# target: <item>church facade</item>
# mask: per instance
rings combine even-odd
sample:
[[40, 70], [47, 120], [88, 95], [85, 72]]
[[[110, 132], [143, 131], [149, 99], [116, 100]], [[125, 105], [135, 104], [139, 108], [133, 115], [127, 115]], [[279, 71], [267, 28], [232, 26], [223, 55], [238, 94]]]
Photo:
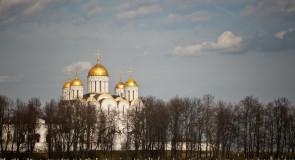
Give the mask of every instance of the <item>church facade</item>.
[[[108, 114], [112, 111], [116, 111], [116, 117], [117, 127], [116, 129], [118, 133], [114, 141], [114, 150], [119, 150], [123, 149], [126, 145], [127, 139], [127, 125], [124, 117], [128, 109], [135, 106], [137, 110], [143, 107], [143, 103], [138, 97], [139, 90], [136, 82], [132, 77], [132, 72], [131, 67], [129, 71], [130, 75], [128, 80], [124, 84], [122, 81], [120, 72], [120, 81], [116, 85], [114, 89], [114, 94], [109, 94], [109, 76], [108, 71], [100, 62], [99, 55], [100, 57], [99, 51], [97, 55], [97, 63], [88, 71], [87, 82], [87, 93], [85, 94], [83, 93], [84, 87], [83, 83], [78, 77], [76, 67], [76, 77], [71, 81], [69, 77], [67, 82], [63, 86], [62, 92], [62, 96], [63, 100], [76, 101], [84, 103], [87, 105], [94, 105], [97, 110], [101, 109]], [[67, 73], [68, 76], [71, 73]]]

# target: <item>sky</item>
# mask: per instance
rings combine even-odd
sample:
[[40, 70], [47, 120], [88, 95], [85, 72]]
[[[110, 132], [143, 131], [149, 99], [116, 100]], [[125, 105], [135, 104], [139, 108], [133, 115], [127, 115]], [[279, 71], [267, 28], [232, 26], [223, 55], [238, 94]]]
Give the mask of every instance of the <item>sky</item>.
[[[67, 81], [66, 71], [77, 65], [79, 70], [78, 77], [84, 84], [84, 93], [87, 93], [87, 75], [90, 68], [96, 64], [96, 55], [98, 47], [101, 53], [100, 62], [108, 70], [110, 78], [110, 92], [114, 94], [114, 87], [119, 81], [119, 72], [123, 73], [122, 82], [128, 81], [129, 77], [127, 70], [131, 67], [135, 71], [132, 76], [139, 86], [139, 96], [145, 96], [152, 95], [160, 99], [167, 100], [176, 96], [183, 97], [201, 97], [206, 94], [212, 94], [216, 100], [223, 100], [229, 102], [237, 102], [248, 96], [256, 97], [265, 104], [279, 97], [286, 97], [294, 104], [295, 96], [295, 0], [110, 0], [106, 1], [100, 0], [0, 0], [0, 94], [14, 99], [19, 98], [25, 101], [33, 97], [39, 97], [43, 103], [61, 97], [63, 84]], [[70, 79], [75, 79], [73, 74]]]

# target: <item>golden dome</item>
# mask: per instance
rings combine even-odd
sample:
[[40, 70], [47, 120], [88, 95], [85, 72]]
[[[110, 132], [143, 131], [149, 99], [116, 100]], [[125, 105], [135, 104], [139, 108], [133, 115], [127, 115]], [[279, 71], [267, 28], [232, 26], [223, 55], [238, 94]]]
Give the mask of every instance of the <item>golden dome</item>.
[[102, 66], [98, 61], [96, 65], [95, 65], [89, 70], [88, 75], [89, 76], [108, 76], [108, 72], [104, 66]]
[[69, 84], [72, 86], [83, 86], [83, 85], [82, 81], [77, 78], [77, 75], [76, 78]]
[[70, 80], [68, 80], [63, 86], [63, 88], [69, 88], [70, 86]]
[[99, 63], [99, 56], [103, 54], [101, 54], [100, 55], [99, 50], [98, 48], [98, 53], [96, 54], [97, 56], [97, 64], [95, 65], [89, 70], [88, 75], [89, 76], [108, 76], [108, 72], [104, 66]]
[[115, 89], [124, 89], [124, 84], [122, 82], [121, 78], [122, 74], [120, 70], [120, 75], [119, 73], [120, 79], [119, 83], [117, 83], [117, 86], [116, 84]]
[[124, 89], [124, 85], [121, 81], [118, 83], [117, 84], [115, 87], [117, 89]]
[[124, 86], [126, 87], [129, 86], [137, 86], [137, 84], [132, 78], [131, 76], [130, 79], [127, 81], [126, 82]]

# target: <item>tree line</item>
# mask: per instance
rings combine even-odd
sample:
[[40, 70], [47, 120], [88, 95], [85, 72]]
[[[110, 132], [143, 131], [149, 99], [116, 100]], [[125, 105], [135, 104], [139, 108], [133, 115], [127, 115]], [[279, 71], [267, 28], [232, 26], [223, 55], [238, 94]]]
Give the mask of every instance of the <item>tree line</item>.
[[[278, 98], [266, 104], [261, 103], [258, 98], [248, 96], [236, 103], [231, 103], [223, 101], [216, 101], [212, 95], [208, 94], [200, 98], [180, 97], [176, 96], [166, 102], [153, 96], [142, 97], [144, 105], [141, 109], [131, 106], [124, 115], [122, 120], [127, 128], [127, 140], [122, 151], [133, 150], [128, 157], [143, 159], [149, 158], [170, 159], [188, 158], [207, 159], [241, 159], [285, 158], [290, 159], [295, 157], [295, 106], [286, 98]], [[117, 117], [119, 113], [117, 110], [105, 111], [94, 106], [81, 103], [72, 103], [68, 101], [52, 100], [42, 106], [39, 98], [31, 98], [27, 103], [18, 99], [14, 101], [5, 96], [0, 96], [0, 115], [1, 157], [12, 148], [17, 156], [23, 150], [30, 155], [33, 154], [37, 136], [38, 118], [44, 119], [47, 130], [46, 137], [48, 158], [95, 157], [95, 151], [100, 151], [106, 159], [108, 155], [112, 156], [116, 135], [122, 133], [118, 129]]]

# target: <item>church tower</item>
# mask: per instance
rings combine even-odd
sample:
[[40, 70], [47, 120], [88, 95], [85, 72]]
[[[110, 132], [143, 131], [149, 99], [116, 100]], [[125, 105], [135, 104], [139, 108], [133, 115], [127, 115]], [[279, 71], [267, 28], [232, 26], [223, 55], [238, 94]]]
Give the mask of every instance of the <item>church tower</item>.
[[98, 53], [100, 52], [99, 51], [98, 49], [97, 58], [97, 64], [95, 65], [89, 70], [88, 75], [88, 93], [108, 93], [109, 91], [109, 79], [108, 72], [104, 66], [100, 64], [99, 60], [99, 56], [103, 54]]
[[70, 82], [71, 84], [70, 80], [70, 76], [71, 74], [68, 70], [68, 72], [64, 74], [68, 75], [68, 80], [67, 81], [63, 86], [63, 100], [69, 100], [70, 98], [70, 92], [69, 94], [70, 90]]
[[132, 72], [135, 72], [133, 71], [132, 70], [130, 66], [130, 70], [128, 72], [130, 73], [130, 77], [128, 81], [127, 80], [124, 86], [125, 98], [129, 101], [131, 101], [135, 99], [138, 99], [138, 86], [136, 82], [132, 79]]
[[124, 92], [124, 83], [123, 85], [121, 78], [122, 74], [121, 71], [119, 75], [120, 77], [120, 82], [116, 84], [115, 89], [115, 95], [117, 95], [121, 97], [125, 97]]
[[76, 76], [74, 80], [70, 83], [70, 95], [69, 93], [70, 97], [69, 100], [82, 99], [83, 97], [83, 85], [82, 81], [78, 79], [77, 74], [78, 70], [76, 66]]

